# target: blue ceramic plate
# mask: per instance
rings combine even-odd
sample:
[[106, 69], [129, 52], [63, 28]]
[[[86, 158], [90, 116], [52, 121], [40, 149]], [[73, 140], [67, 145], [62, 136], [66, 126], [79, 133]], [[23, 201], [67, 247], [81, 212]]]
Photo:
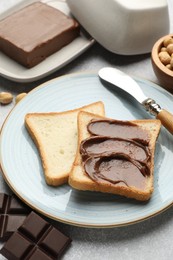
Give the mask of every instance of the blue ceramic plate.
[[[74, 225], [92, 227], [111, 227], [131, 224], [148, 218], [161, 212], [173, 204], [173, 179], [172, 175], [173, 145], [173, 136], [168, 133], [165, 129], [162, 129], [156, 145], [155, 162], [155, 171], [154, 192], [149, 202], [139, 202], [114, 195], [91, 192], [77, 191], [66, 185], [59, 187], [50, 187], [46, 185], [38, 152], [27, 131], [24, 125], [24, 118], [27, 113], [32, 112], [39, 112], [62, 111], [76, 108], [99, 100], [103, 101], [105, 105], [106, 115], [113, 118], [127, 120], [145, 118], [151, 117], [133, 100], [119, 92], [114, 92], [102, 85], [96, 73], [87, 73], [85, 74], [73, 74], [61, 77], [45, 83], [32, 91], [20, 102], [14, 108], [8, 117], [2, 129], [0, 144], [0, 159], [3, 172], [5, 179], [13, 191], [27, 204], [39, 212], [53, 219]], [[163, 107], [173, 113], [173, 96], [153, 83], [140, 79], [136, 79], [139, 84], [147, 96], [152, 97]]]

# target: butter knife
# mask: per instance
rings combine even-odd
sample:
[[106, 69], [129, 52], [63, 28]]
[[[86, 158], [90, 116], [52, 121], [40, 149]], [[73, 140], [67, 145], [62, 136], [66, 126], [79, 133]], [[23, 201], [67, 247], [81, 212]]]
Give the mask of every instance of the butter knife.
[[135, 98], [150, 114], [155, 116], [156, 118], [160, 120], [163, 126], [172, 134], [173, 134], [173, 114], [172, 114], [166, 110], [161, 108], [160, 105], [155, 102], [152, 98], [148, 97], [144, 94], [142, 90], [135, 80], [128, 75], [121, 71], [115, 68], [110, 67], [106, 67], [101, 69], [98, 71], [99, 78], [108, 83], [110, 83], [114, 86], [118, 87], [123, 90], [127, 92], [127, 93]]

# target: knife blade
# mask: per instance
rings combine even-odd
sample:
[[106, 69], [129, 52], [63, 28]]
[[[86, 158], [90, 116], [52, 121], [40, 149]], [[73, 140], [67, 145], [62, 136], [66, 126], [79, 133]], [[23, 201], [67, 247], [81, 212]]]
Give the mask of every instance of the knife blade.
[[173, 134], [173, 115], [169, 112], [166, 110], [161, 108], [159, 104], [157, 104], [155, 100], [145, 95], [140, 87], [136, 81], [128, 75], [121, 71], [115, 68], [109, 67], [105, 67], [101, 69], [98, 71], [99, 78], [108, 83], [111, 83], [113, 87], [114, 86], [119, 88], [123, 90], [130, 95], [136, 99], [150, 114], [155, 116], [156, 118], [160, 120], [163, 126], [172, 134]]

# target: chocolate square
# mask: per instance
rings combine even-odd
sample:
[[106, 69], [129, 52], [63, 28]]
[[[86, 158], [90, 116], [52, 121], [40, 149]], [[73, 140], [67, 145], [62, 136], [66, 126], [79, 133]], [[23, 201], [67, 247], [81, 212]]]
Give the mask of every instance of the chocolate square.
[[0, 240], [5, 240], [9, 238], [13, 232], [17, 230], [23, 223], [27, 215], [30, 213], [31, 209], [28, 207], [23, 203], [14, 195], [11, 196], [3, 193], [0, 193]]
[[28, 259], [36, 260], [40, 259], [45, 260], [54, 259], [58, 259], [69, 245], [71, 243], [71, 239], [62, 233], [57, 229], [51, 225], [38, 215], [37, 213], [31, 212], [25, 220], [23, 224], [9, 239], [5, 244], [0, 251], [1, 254], [11, 260], [16, 259], [14, 260], [21, 259]]

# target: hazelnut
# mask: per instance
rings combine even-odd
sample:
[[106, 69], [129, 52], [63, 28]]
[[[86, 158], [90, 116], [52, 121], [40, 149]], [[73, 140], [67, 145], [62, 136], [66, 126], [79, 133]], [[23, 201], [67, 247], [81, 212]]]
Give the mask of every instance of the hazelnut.
[[15, 99], [16, 104], [28, 94], [26, 93], [21, 93], [17, 95]]
[[0, 103], [3, 104], [7, 104], [11, 103], [13, 99], [13, 95], [11, 93], [7, 92], [0, 92]]
[[163, 43], [164, 47], [166, 47], [170, 44], [173, 43], [173, 38], [171, 36], [167, 36], [164, 40]]
[[158, 55], [161, 61], [164, 65], [166, 65], [170, 63], [171, 59], [170, 55], [166, 52], [160, 52]]
[[167, 52], [167, 48], [166, 47], [162, 47], [161, 50], [161, 52]]
[[170, 70], [172, 70], [171, 64], [167, 64], [166, 67]]
[[170, 43], [167, 47], [167, 51], [171, 56], [173, 53], [173, 42], [171, 45]]

